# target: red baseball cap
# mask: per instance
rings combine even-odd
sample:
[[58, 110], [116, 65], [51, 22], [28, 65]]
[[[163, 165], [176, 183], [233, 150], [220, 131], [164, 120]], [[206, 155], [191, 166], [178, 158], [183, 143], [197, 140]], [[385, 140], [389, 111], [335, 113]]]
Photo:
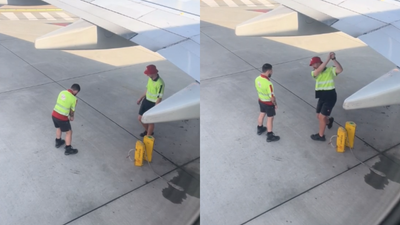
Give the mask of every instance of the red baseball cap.
[[148, 65], [146, 71], [145, 69], [144, 74], [148, 75], [153, 74], [159, 73], [158, 72], [158, 70], [157, 70], [155, 65]]
[[319, 58], [321, 57], [313, 57], [310, 62], [310, 66], [312, 66], [312, 64], [317, 63], [322, 63], [321, 59]]

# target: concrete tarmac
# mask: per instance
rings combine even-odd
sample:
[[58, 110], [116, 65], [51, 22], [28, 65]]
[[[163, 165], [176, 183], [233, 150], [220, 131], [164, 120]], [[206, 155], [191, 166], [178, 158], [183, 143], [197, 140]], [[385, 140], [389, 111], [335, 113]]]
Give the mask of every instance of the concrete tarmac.
[[[392, 69], [394, 65], [358, 40], [339, 32], [329, 34], [298, 37], [269, 38], [257, 37], [237, 37], [233, 29], [238, 24], [261, 14], [255, 10], [272, 9], [265, 7], [215, 7], [201, 6], [201, 57], [201, 82], [201, 156], [203, 160], [201, 166], [201, 188], [202, 192], [201, 207], [202, 224], [234, 225], [238, 224], [265, 225], [291, 224], [296, 225], [327, 225], [372, 224], [381, 216], [400, 190], [399, 178], [400, 156], [400, 106], [392, 106], [350, 111], [345, 111], [342, 107], [344, 99], [364, 86]], [[311, 76], [310, 58], [319, 55], [325, 61], [330, 51], [334, 51], [345, 71], [335, 79], [338, 99], [332, 115], [335, 119], [332, 129], [325, 132], [327, 142], [314, 142], [309, 135], [319, 132], [315, 109], [317, 101], [314, 96], [315, 81]], [[281, 138], [280, 142], [266, 143], [266, 134], [256, 135], [259, 108], [254, 81], [260, 74], [263, 63], [271, 63], [273, 67], [272, 80], [278, 105], [273, 130]], [[353, 153], [348, 149], [343, 153], [338, 153], [329, 143], [329, 139], [336, 134], [339, 126], [344, 126], [348, 120], [356, 123], [356, 138]], [[362, 164], [358, 159], [386, 175], [381, 177]]]
[[[46, 20], [28, 21], [0, 21], [0, 118], [0, 169], [3, 173], [0, 177], [0, 210], [1, 224], [13, 225], [36, 224], [121, 224], [185, 224], [200, 208], [200, 164], [199, 139], [200, 133], [199, 120], [181, 121], [155, 124], [155, 142], [152, 165], [155, 171], [146, 163], [141, 167], [137, 167], [127, 158], [129, 150], [135, 148], [136, 141], [143, 139], [138, 135], [144, 130], [137, 120], [139, 108], [135, 101], [144, 93], [147, 79], [143, 72], [148, 64], [156, 64], [166, 84], [165, 99], [193, 82], [192, 78], [158, 55], [139, 46], [119, 49], [79, 51], [35, 50], [33, 41], [38, 37], [59, 28]], [[71, 122], [73, 132], [72, 146], [79, 150], [77, 155], [64, 156], [64, 147], [57, 150], [54, 146], [56, 131], [50, 116], [59, 92], [70, 87], [74, 82], [81, 85], [74, 122]], [[182, 192], [175, 189], [164, 180], [158, 177], [157, 172], [167, 180], [183, 188]], [[57, 22], [69, 23], [70, 21], [57, 20]], [[135, 152], [131, 152], [132, 160]]]

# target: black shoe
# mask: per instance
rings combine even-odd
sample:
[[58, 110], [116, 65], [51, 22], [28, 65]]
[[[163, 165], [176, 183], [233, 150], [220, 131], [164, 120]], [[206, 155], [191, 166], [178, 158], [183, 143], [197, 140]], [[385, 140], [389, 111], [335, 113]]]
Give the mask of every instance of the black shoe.
[[273, 133], [273, 132], [267, 134], [267, 139], [266, 140], [267, 142], [271, 142], [280, 140], [280, 137], [279, 136], [275, 136]]
[[68, 148], [66, 145], [65, 150], [65, 155], [69, 155], [78, 153], [78, 150], [77, 149], [73, 149], [72, 146], [68, 146]]
[[324, 134], [322, 137], [318, 134], [320, 133], [315, 134], [311, 135], [311, 139], [317, 141], [326, 141], [325, 136]]
[[60, 139], [58, 140], [56, 139], [55, 143], [55, 147], [58, 148], [65, 144], [65, 140]]
[[[143, 137], [147, 135], [147, 131], [145, 131], [139, 135], [141, 136], [142, 137]], [[154, 135], [154, 132], [152, 132], [152, 135]]]
[[267, 130], [267, 128], [263, 126], [259, 127], [261, 126], [257, 126], [257, 134], [260, 135]]
[[329, 123], [327, 125], [328, 129], [331, 129], [334, 121], [334, 118], [332, 117], [329, 118]]

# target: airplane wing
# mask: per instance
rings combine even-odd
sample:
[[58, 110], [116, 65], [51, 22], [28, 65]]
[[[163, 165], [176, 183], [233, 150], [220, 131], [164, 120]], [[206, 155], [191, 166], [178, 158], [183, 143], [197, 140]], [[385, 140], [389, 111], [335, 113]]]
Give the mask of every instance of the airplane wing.
[[335, 31], [341, 31], [351, 36], [359, 39], [376, 51], [395, 64], [397, 67], [387, 73], [350, 96], [345, 100], [343, 105], [344, 109], [357, 109], [366, 108], [396, 104], [400, 104], [400, 74], [399, 70], [400, 62], [400, 0], [283, 0], [274, 0], [282, 5], [268, 13], [252, 19], [236, 26], [236, 34], [239, 36], [287, 36], [304, 35], [325, 33]]
[[81, 19], [67, 26], [38, 38], [35, 42], [35, 48], [40, 49], [77, 50], [92, 49], [100, 49], [140, 45], [150, 50], [158, 53], [193, 78], [194, 82], [184, 89], [173, 95], [148, 111], [142, 116], [142, 121], [146, 123], [155, 123], [200, 118], [200, 15], [200, 9], [198, 0], [171, 0], [167, 1], [161, 0], [44, 0], [46, 2], [80, 17]]

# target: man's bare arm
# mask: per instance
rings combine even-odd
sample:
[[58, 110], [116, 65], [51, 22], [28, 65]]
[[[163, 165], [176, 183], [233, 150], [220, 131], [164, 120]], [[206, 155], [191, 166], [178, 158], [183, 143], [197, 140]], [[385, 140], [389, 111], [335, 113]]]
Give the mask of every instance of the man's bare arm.
[[276, 106], [277, 106], [277, 102], [275, 96], [272, 96], [271, 99], [272, 103]]
[[331, 58], [331, 56], [329, 55], [326, 61], [321, 64], [318, 68], [314, 70], [314, 77], [318, 77], [319, 75], [327, 65], [329, 61]]
[[146, 96], [147, 90], [146, 88], [146, 90], [142, 96], [139, 98], [142, 99]]
[[162, 98], [158, 98], [156, 101], [155, 105], [159, 104], [162, 100]]
[[145, 98], [147, 92], [147, 88], [145, 92], [137, 101], [138, 106], [139, 105], [141, 101]]
[[343, 70], [342, 66], [341, 65], [336, 59], [332, 59], [332, 61], [333, 61], [336, 68], [336, 73], [337, 75], [341, 73]]
[[74, 112], [71, 108], [70, 112], [69, 116], [70, 114], [70, 120], [73, 121], [74, 119]]

